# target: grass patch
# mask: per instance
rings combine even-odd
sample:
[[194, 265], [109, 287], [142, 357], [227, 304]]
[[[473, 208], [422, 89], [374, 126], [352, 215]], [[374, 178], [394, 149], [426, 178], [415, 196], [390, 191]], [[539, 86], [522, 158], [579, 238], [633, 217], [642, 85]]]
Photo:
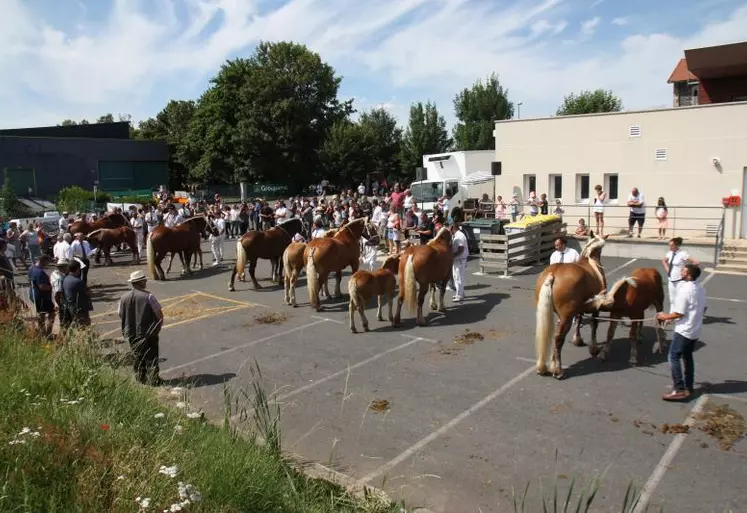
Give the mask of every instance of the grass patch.
[[101, 359], [93, 341], [50, 345], [39, 340], [11, 321], [0, 324], [0, 468], [3, 478], [0, 511], [108, 512], [157, 511], [216, 512], [399, 512], [400, 505], [384, 505], [357, 499], [327, 481], [310, 479], [295, 471], [279, 450], [280, 438], [275, 414], [260, 389], [255, 389], [258, 429], [272, 435], [264, 446], [242, 436], [227, 423], [221, 428], [202, 421], [202, 415], [188, 415], [190, 409], [169, 409], [159, 403], [155, 390], [134, 384], [128, 373], [119, 372]]

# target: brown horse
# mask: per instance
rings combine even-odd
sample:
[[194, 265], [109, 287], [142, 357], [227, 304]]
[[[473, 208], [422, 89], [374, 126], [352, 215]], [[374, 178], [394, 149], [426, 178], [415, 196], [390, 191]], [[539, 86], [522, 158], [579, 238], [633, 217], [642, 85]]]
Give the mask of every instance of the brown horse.
[[118, 228], [106, 229], [102, 228], [92, 231], [87, 235], [87, 239], [90, 245], [99, 249], [95, 257], [95, 262], [99, 265], [101, 253], [104, 254], [105, 265], [114, 265], [110, 255], [111, 248], [125, 243], [131, 248], [133, 256], [133, 263], [140, 263], [140, 258], [135, 231], [128, 226], [123, 226]]
[[147, 242], [147, 262], [153, 280], [166, 280], [165, 274], [161, 266], [163, 259], [170, 253], [175, 253], [179, 255], [183, 266], [183, 274], [191, 273], [190, 264], [192, 253], [197, 252], [202, 262], [201, 241], [201, 236], [204, 231], [213, 229], [213, 222], [203, 216], [195, 216], [176, 226], [170, 228], [160, 225], [149, 232]]
[[[657, 313], [664, 310], [664, 293], [662, 276], [656, 268], [638, 268], [633, 271], [629, 277], [623, 278], [614, 284], [609, 293], [602, 297], [599, 296], [590, 302], [599, 306], [600, 311], [610, 312], [610, 323], [605, 344], [598, 352], [598, 357], [602, 360], [606, 360], [617, 325], [619, 319], [626, 317], [632, 320], [644, 318], [646, 310], [651, 306], [655, 308]], [[642, 332], [643, 321], [633, 321], [629, 332], [630, 340], [630, 364], [635, 365], [639, 364], [638, 347]], [[656, 336], [657, 341], [654, 346], [654, 352], [666, 352], [666, 338], [660, 322], [657, 321]], [[598, 351], [593, 343], [589, 350], [593, 355]]]
[[68, 230], [71, 234], [82, 233], [86, 235], [98, 229], [111, 229], [130, 225], [127, 219], [123, 214], [117, 213], [110, 213], [103, 216], [95, 221], [90, 223], [85, 220], [81, 220], [75, 221], [69, 225]]
[[[304, 252], [307, 244], [302, 242], [292, 242], [283, 253], [282, 261], [284, 274], [284, 299], [287, 305], [297, 306], [295, 292], [296, 284], [305, 263], [304, 258]], [[321, 295], [329, 298], [329, 292], [326, 280], [322, 285]], [[332, 237], [337, 233], [337, 229], [332, 229], [325, 232], [325, 237]]]
[[[166, 270], [167, 275], [170, 273], [173, 262], [175, 256], [179, 256], [182, 265], [191, 266], [191, 269], [196, 269], [199, 260], [200, 269], [204, 269], [203, 260], [203, 256], [201, 248], [199, 250], [188, 252], [171, 252], [168, 266]], [[200, 232], [202, 239], [207, 239], [212, 231], [215, 231], [214, 222], [209, 221], [205, 216], [200, 215], [187, 218], [179, 223], [179, 225], [185, 225], [195, 231]], [[194, 262], [191, 261], [194, 255]]]
[[[409, 246], [402, 252], [399, 267], [399, 281], [400, 285], [395, 323], [397, 326], [401, 321], [401, 309], [403, 303], [407, 303], [408, 309], [412, 312], [417, 308], [416, 324], [423, 327], [426, 323], [423, 313], [423, 306], [426, 294], [431, 291], [430, 304], [431, 309], [445, 313], [444, 298], [447, 284], [452, 274], [453, 256], [451, 248], [452, 235], [448, 227], [442, 227], [434, 238], [424, 245]], [[436, 305], [436, 286], [439, 290], [439, 301]]]
[[324, 284], [332, 271], [336, 274], [334, 298], [342, 297], [340, 286], [343, 270], [350, 265], [353, 273], [357, 272], [360, 262], [360, 237], [367, 232], [368, 218], [358, 218], [344, 225], [333, 237], [317, 238], [309, 242], [304, 252], [304, 260], [306, 264], [307, 283], [310, 303], [317, 310], [321, 309], [319, 298], [320, 284]]
[[276, 226], [264, 231], [251, 231], [243, 235], [237, 243], [237, 260], [229, 281], [229, 291], [235, 291], [234, 284], [237, 274], [240, 281], [244, 281], [244, 270], [249, 260], [249, 273], [254, 289], [262, 288], [255, 276], [255, 272], [258, 259], [269, 259], [271, 263], [271, 277], [272, 281], [282, 284], [281, 278], [282, 274], [282, 255], [297, 233], [303, 233], [303, 221], [299, 218], [292, 218], [281, 223]]
[[[566, 335], [570, 328], [574, 318], [585, 313], [592, 313], [592, 342], [589, 353], [594, 354], [596, 346], [596, 329], [598, 321], [597, 316], [599, 305], [591, 301], [606, 290], [606, 280], [603, 267], [600, 262], [601, 252], [607, 236], [599, 237], [590, 232], [589, 240], [583, 249], [579, 261], [574, 263], [553, 264], [547, 267], [538, 277], [535, 288], [536, 320], [535, 342], [537, 359], [536, 365], [537, 373], [541, 375], [547, 375], [546, 360], [553, 328], [554, 312], [560, 319], [555, 328], [550, 370], [553, 376], [559, 379], [563, 377], [561, 354]], [[579, 336], [572, 341], [577, 345], [584, 345]], [[580, 328], [580, 321], [577, 327], [577, 333]]]
[[377, 320], [384, 321], [382, 313], [382, 297], [388, 297], [388, 320], [394, 327], [393, 306], [396, 284], [396, 276], [400, 263], [400, 255], [386, 257], [381, 269], [371, 272], [364, 270], [360, 270], [354, 273], [348, 282], [349, 302], [349, 311], [350, 329], [352, 333], [357, 333], [354, 320], [355, 310], [359, 312], [364, 331], [369, 331], [369, 324], [365, 314], [365, 309], [368, 302], [373, 296], [377, 296]]

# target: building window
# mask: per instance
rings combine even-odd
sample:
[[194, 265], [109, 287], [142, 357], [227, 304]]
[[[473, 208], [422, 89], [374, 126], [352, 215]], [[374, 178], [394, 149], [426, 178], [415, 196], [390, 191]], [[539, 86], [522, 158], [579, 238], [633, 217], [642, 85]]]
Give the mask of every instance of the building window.
[[548, 188], [549, 194], [549, 199], [562, 199], [563, 195], [562, 184], [562, 175], [550, 175]]
[[536, 192], [536, 175], [532, 174], [533, 175], [524, 175], [524, 190], [525, 199], [529, 197], [529, 193], [533, 191]]
[[590, 176], [587, 174], [576, 174], [576, 195], [578, 200], [583, 201], [588, 201], [590, 194]]
[[607, 200], [617, 200], [619, 197], [619, 187], [618, 174], [605, 174], [604, 179], [605, 183], [604, 187], [607, 194]]

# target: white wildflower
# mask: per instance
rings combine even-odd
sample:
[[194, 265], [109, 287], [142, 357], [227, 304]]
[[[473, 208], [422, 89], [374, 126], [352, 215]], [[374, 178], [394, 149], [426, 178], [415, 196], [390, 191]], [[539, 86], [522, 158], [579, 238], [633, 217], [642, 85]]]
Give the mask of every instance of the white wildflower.
[[187, 404], [184, 402], [182, 401], [180, 401], [175, 404], [176, 408], [183, 409], [187, 407]]
[[41, 403], [35, 402], [31, 403], [32, 406], [40, 406]]
[[150, 504], [150, 498], [144, 497], [137, 497], [135, 500], [141, 509], [145, 509], [149, 508]]
[[189, 501], [194, 503], [201, 502], [202, 498], [201, 494], [197, 490], [193, 485], [187, 483], [179, 482], [178, 485], [178, 491], [179, 497], [182, 501], [187, 502]]
[[119, 475], [116, 480], [119, 481], [124, 480], [125, 478], [125, 476], [123, 475]]
[[23, 427], [21, 431], [18, 434], [18, 436], [21, 436], [31, 432], [31, 429], [27, 427]]
[[191, 419], [197, 419], [202, 417], [202, 413], [200, 412], [190, 412], [192, 413], [187, 413], [186, 416]]
[[78, 400], [72, 400], [68, 401], [64, 404], [71, 405], [76, 405], [80, 403], [80, 401]]
[[183, 432], [183, 428], [181, 425], [177, 424], [174, 428], [174, 432], [177, 434], [181, 434]]
[[154, 418], [158, 419], [163, 418], [165, 417], [165, 413], [161, 412], [154, 414]]
[[37, 438], [41, 436], [41, 433], [38, 431], [34, 431], [30, 433], [30, 436]]
[[82, 397], [78, 397], [77, 401], [82, 402], [85, 398], [81, 396]]
[[28, 397], [32, 396], [31, 395], [31, 393], [27, 392], [25, 392], [25, 396]]
[[169, 466], [171, 467], [164, 466], [162, 465], [159, 470], [159, 473], [162, 474], [166, 475], [171, 478], [175, 478], [179, 471], [179, 470], [177, 465]]
[[26, 441], [21, 439], [15, 439], [11, 441], [10, 440], [9, 445], [24, 444], [26, 443]]
[[23, 393], [27, 391], [25, 390], [27, 389], [23, 388], [18, 392]]
[[173, 503], [168, 510], [163, 510], [170, 513], [174, 513], [182, 511], [182, 505], [178, 503]]
[[60, 401], [61, 402], [66, 402], [69, 400], [65, 398], [61, 398]]

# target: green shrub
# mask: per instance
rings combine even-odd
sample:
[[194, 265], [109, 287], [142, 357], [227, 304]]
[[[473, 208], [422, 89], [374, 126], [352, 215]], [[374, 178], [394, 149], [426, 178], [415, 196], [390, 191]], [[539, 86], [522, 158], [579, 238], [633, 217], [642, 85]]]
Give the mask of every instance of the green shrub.
[[57, 201], [57, 206], [60, 211], [77, 212], [87, 210], [91, 202], [105, 202], [110, 201], [110, 197], [107, 193], [100, 191], [95, 194], [91, 191], [86, 190], [76, 185], [63, 188], [59, 193]]

